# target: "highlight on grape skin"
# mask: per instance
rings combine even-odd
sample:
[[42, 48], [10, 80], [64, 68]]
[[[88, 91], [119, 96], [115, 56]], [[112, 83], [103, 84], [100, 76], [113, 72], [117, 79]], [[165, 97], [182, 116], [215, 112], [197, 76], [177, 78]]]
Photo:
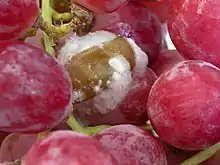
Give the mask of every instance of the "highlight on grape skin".
[[16, 38], [18, 38], [21, 34], [26, 32], [26, 30], [32, 26], [36, 20], [38, 16], [39, 12], [39, 1], [37, 0], [9, 0], [11, 1], [5, 0], [1, 0], [0, 3], [0, 42], [4, 41], [5, 40], [10, 40]]
[[219, 118], [220, 110], [219, 108], [220, 104], [220, 69], [209, 63], [202, 61], [190, 61], [183, 61], [161, 75], [154, 84], [150, 92], [148, 100], [148, 116], [155, 130], [162, 140], [178, 148], [189, 150], [200, 150], [215, 144], [220, 139], [220, 122]]
[[126, 4], [129, 0], [72, 0], [72, 2], [75, 2], [87, 8], [95, 13], [101, 14], [106, 13], [110, 13], [115, 11], [121, 7], [122, 6]]
[[129, 125], [116, 125], [118, 126], [113, 126], [102, 131], [96, 135], [95, 136], [96, 139], [106, 148], [110, 151], [115, 158], [119, 161], [120, 165], [167, 165], [167, 162], [165, 152], [163, 148], [160, 144], [155, 137], [154, 137], [149, 133], [135, 126]]
[[24, 160], [22, 161], [21, 165], [43, 165], [47, 164], [66, 165], [71, 165], [75, 164], [80, 165], [119, 165], [118, 163], [106, 149], [104, 149], [98, 141], [91, 137], [71, 131], [57, 131], [51, 133], [47, 136], [40, 139], [36, 142], [25, 156]]
[[12, 42], [9, 44], [4, 45], [0, 51], [0, 84], [1, 88], [0, 111], [1, 118], [0, 123], [0, 130], [8, 132], [36, 132], [36, 133], [49, 130], [59, 124], [71, 111], [71, 85], [69, 76], [65, 70], [52, 56], [48, 56], [48, 54], [42, 50], [22, 42]]

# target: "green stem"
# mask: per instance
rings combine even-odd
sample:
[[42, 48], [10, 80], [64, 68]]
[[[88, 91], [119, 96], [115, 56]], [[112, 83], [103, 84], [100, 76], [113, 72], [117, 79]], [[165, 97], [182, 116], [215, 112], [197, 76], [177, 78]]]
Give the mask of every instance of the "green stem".
[[79, 123], [75, 118], [73, 115], [70, 115], [67, 120], [66, 122], [71, 129], [80, 133], [88, 134], [87, 133], [87, 132]]
[[219, 142], [214, 145], [202, 151], [190, 158], [186, 160], [182, 163], [179, 165], [198, 165], [203, 162], [215, 155], [219, 150], [220, 152], [220, 142]]
[[[49, 23], [52, 24], [52, 11], [50, 3], [50, 0], [42, 0], [42, 16], [43, 20], [44, 20]], [[54, 46], [53, 39], [54, 38], [50, 37], [45, 33], [43, 33], [43, 38], [45, 49], [50, 55], [55, 56], [55, 51], [53, 47]]]
[[[111, 127], [111, 125], [99, 125], [97, 126], [93, 126], [84, 128], [88, 135], [93, 135], [98, 133], [107, 128]], [[141, 128], [148, 131], [153, 131], [153, 127], [149, 124], [147, 124], [143, 126], [138, 126]]]
[[140, 126], [140, 128], [141, 128], [148, 131], [153, 131], [154, 130], [152, 126], [153, 125], [147, 124], [143, 126]]
[[64, 13], [59, 13], [54, 10], [53, 11], [53, 15], [52, 16], [53, 20], [55, 23], [59, 23], [66, 22], [66, 23], [71, 21], [72, 17], [73, 18], [71, 13], [66, 13], [68, 12]]
[[32, 28], [28, 29], [28, 31], [23, 35], [25, 36], [20, 36], [22, 37], [18, 39], [20, 40], [23, 40], [23, 42], [26, 38], [35, 36], [37, 33], [37, 28]]
[[71, 23], [73, 22], [66, 23], [68, 24], [63, 24], [58, 27], [55, 26], [50, 23], [45, 21], [42, 18], [40, 21], [40, 27], [47, 35], [48, 36], [49, 36], [54, 39], [58, 39], [63, 36], [73, 31], [74, 31], [75, 26]]
[[93, 135], [98, 133], [107, 128], [112, 127], [109, 125], [97, 125], [99, 126], [87, 127], [85, 128], [85, 132], [86, 131], [88, 135]]

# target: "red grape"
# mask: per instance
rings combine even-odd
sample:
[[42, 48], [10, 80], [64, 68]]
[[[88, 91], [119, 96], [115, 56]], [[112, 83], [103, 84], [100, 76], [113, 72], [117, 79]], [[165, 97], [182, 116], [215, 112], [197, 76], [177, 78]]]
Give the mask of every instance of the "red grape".
[[161, 24], [157, 16], [150, 10], [138, 4], [134, 3], [128, 3], [128, 4], [124, 6], [117, 11], [111, 14], [107, 15], [100, 15], [96, 16], [96, 23], [94, 29], [93, 28], [94, 31], [102, 29], [107, 30], [125, 37], [133, 39], [141, 49], [147, 53], [150, 62], [154, 60], [157, 56], [161, 47], [162, 36], [161, 33]]
[[220, 138], [220, 119], [219, 121], [220, 113], [220, 69], [209, 63], [202, 61], [196, 61], [187, 61], [181, 62], [160, 76], [154, 84], [150, 92], [148, 100], [148, 116], [157, 134], [166, 142], [178, 148], [189, 150], [198, 150], [203, 149], [218, 142]]
[[144, 6], [149, 8], [155, 12], [162, 22], [166, 22], [170, 16], [171, 2], [171, 0], [144, 0], [146, 1], [140, 0], [131, 0], [138, 3], [139, 3]]
[[9, 40], [15, 38], [16, 38], [21, 35], [21, 33], [25, 32], [30, 26], [32, 26], [37, 18], [39, 10], [39, 1], [37, 0], [1, 0], [0, 3], [0, 41], [3, 40]]
[[187, 59], [196, 59], [206, 61], [211, 63], [220, 68], [220, 60], [219, 51], [220, 43], [219, 39], [220, 33], [219, 34], [220, 23], [220, 19], [219, 15], [220, 11], [220, 1], [213, 0], [205, 1], [196, 1], [180, 0], [172, 1], [173, 5], [173, 9], [172, 18], [168, 22], [170, 35], [173, 42], [177, 50]]
[[78, 113], [82, 121], [86, 120], [87, 121], [89, 125], [110, 124], [112, 125], [117, 124], [133, 123], [134, 124], [145, 124], [148, 118], [146, 112], [148, 95], [151, 88], [157, 77], [153, 71], [151, 69], [147, 68], [146, 72], [142, 75], [137, 76], [133, 78], [133, 83], [129, 92], [119, 104], [112, 110], [106, 113], [101, 113], [97, 110], [96, 106], [96, 102], [95, 98], [91, 100], [89, 100], [85, 102], [74, 105], [74, 106]]
[[59, 122], [65, 118], [70, 111], [72, 99], [71, 95], [72, 91], [70, 79], [67, 72], [65, 70], [54, 58], [42, 50], [22, 42], [12, 42], [14, 43], [7, 44], [1, 47], [0, 54], [0, 89], [1, 93], [0, 98], [0, 130], [7, 132], [42, 132], [56, 126]]
[[113, 126], [102, 131], [96, 135], [95, 136], [98, 141], [107, 149], [111, 152], [114, 157], [118, 160], [120, 165], [167, 165], [167, 162], [165, 152], [160, 144], [155, 137], [154, 137], [149, 133], [135, 126], [129, 125], [116, 125], [118, 126]]
[[164, 50], [162, 51], [161, 51], [158, 57], [150, 66], [150, 67], [158, 76], [162, 74], [164, 72], [170, 69], [178, 63], [184, 61], [184, 58], [180, 55], [178, 51], [174, 50]]
[[95, 13], [109, 13], [113, 12], [117, 10], [122, 6], [128, 2], [128, 0], [72, 0], [72, 1], [77, 3], [87, 8]]
[[97, 140], [91, 137], [73, 132], [74, 131], [57, 131], [51, 133], [47, 136], [40, 139], [36, 142], [25, 156], [24, 160], [23, 160], [21, 165], [43, 165], [47, 164], [47, 165], [51, 164], [58, 165], [71, 165], [75, 164], [80, 165], [118, 165], [117, 161], [110, 154], [110, 153], [105, 150]]
[[33, 134], [34, 135], [23, 134], [19, 134], [13, 133], [9, 135], [8, 135], [3, 142], [0, 149], [0, 160], [5, 161], [15, 161], [15, 160], [23, 158], [23, 157], [28, 151], [31, 147], [36, 141], [37, 139], [37, 135]]

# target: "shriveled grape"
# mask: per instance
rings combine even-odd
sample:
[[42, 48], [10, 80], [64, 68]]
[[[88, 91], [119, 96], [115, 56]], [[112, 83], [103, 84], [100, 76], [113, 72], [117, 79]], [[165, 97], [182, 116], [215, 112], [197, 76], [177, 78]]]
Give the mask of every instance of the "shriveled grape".
[[[115, 84], [118, 83], [117, 89], [119, 93], [118, 95], [124, 95], [123, 90], [124, 89], [130, 88], [131, 75], [131, 71], [135, 70], [141, 73], [143, 72], [148, 62], [147, 55], [131, 40], [127, 40], [126, 38], [120, 37], [112, 33], [105, 31], [99, 31], [87, 34], [86, 36], [80, 37], [74, 35], [68, 39], [62, 48], [58, 56], [59, 61], [63, 64], [69, 73], [72, 80], [73, 92], [73, 98], [74, 102], [81, 102], [90, 99], [99, 94], [103, 90], [109, 90], [117, 85]], [[137, 60], [141, 61], [140, 65], [136, 65]], [[122, 83], [120, 82], [123, 80], [127, 80]], [[136, 54], [140, 55], [137, 58]]]
[[[139, 124], [137, 125], [145, 124], [148, 118], [146, 112], [148, 96], [150, 90], [157, 77], [153, 71], [151, 69], [147, 68], [144, 74], [139, 75], [135, 75], [133, 76], [132, 85], [128, 92], [121, 102], [118, 102], [118, 103], [115, 108], [104, 113], [101, 111], [100, 113], [99, 107], [99, 103], [98, 98], [96, 101], [96, 98], [89, 100], [85, 102], [74, 105], [74, 107], [76, 110], [82, 121], [87, 124], [92, 125], [108, 124], [112, 125], [119, 124]], [[108, 106], [106, 105], [105, 107], [101, 107], [104, 109]], [[117, 95], [117, 91], [116, 90], [115, 95]], [[110, 99], [111, 98], [106, 98], [106, 100]], [[114, 97], [117, 98], [117, 96]]]
[[76, 103], [73, 108], [77, 109], [79, 116], [83, 119], [88, 119], [90, 124], [99, 123], [97, 124], [109, 123], [113, 124], [126, 122], [130, 123], [144, 124], [147, 120], [147, 115], [145, 110], [149, 91], [156, 78], [156, 76], [151, 70], [147, 69], [148, 60], [147, 56], [136, 44], [132, 39], [118, 36], [112, 33], [105, 31], [96, 31], [83, 37], [73, 36], [69, 39], [66, 42], [59, 53], [58, 58], [70, 74], [73, 84], [73, 97]]

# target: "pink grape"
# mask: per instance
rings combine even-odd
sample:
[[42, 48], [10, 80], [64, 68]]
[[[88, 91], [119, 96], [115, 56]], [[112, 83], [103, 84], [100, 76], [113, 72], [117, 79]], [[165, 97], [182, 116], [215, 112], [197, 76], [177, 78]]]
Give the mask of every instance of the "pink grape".
[[220, 67], [220, 60], [219, 51], [220, 43], [219, 39], [220, 35], [219, 31], [220, 25], [220, 19], [219, 15], [220, 9], [220, 1], [215, 0], [203, 1], [174, 0], [172, 3], [172, 16], [168, 22], [169, 28], [169, 32], [172, 40], [177, 50], [187, 59], [193, 59], [202, 60], [213, 64], [218, 67]]
[[107, 15], [97, 15], [96, 18], [96, 23], [94, 29], [93, 28], [94, 31], [102, 29], [103, 30], [107, 30], [125, 37], [133, 39], [141, 49], [147, 53], [150, 62], [154, 60], [157, 56], [161, 47], [162, 38], [161, 29], [161, 23], [155, 13], [154, 13], [150, 10], [136, 3], [128, 3], [128, 4], [124, 6], [115, 12], [111, 14]]
[[60, 123], [67, 116], [71, 109], [72, 95], [71, 83], [68, 74], [62, 66], [57, 61], [54, 57], [50, 56], [42, 50], [22, 42], [8, 42], [0, 45], [0, 89], [1, 93], [0, 100], [0, 114], [1, 118], [0, 123], [0, 130], [7, 132], [26, 132], [30, 133], [37, 132], [42, 132], [51, 129]]
[[158, 75], [156, 76], [160, 76], [163, 72], [165, 72], [170, 69], [174, 66], [180, 62], [184, 61], [184, 59], [179, 53], [177, 50], [164, 50], [160, 52], [158, 57], [150, 66], [150, 68]]
[[161, 138], [164, 141], [178, 148], [188, 150], [200, 150], [212, 145], [219, 141], [220, 137], [220, 119], [219, 121], [220, 113], [220, 69], [209, 63], [202, 61], [193, 60], [191, 61], [187, 61], [181, 62], [160, 76], [154, 84], [150, 92], [148, 100], [148, 116], [156, 132]]
[[117, 161], [113, 158], [111, 154], [105, 149], [101, 145], [97, 140], [92, 137], [81, 134], [76, 133], [72, 131], [57, 131], [51, 133], [47, 136], [40, 139], [35, 143], [26, 155], [21, 165], [43, 165], [47, 164], [60, 165], [71, 165], [75, 164], [80, 165], [118, 165]]
[[148, 95], [153, 84], [157, 78], [155, 74], [151, 69], [147, 68], [144, 74], [140, 75], [133, 75], [133, 83], [129, 92], [128, 93], [120, 103], [113, 109], [106, 113], [100, 113], [100, 112], [96, 106], [96, 102], [95, 98], [91, 100], [74, 105], [74, 106], [77, 111], [79, 116], [80, 116], [81, 120], [90, 125], [111, 124], [111, 125], [120, 124], [132, 124], [145, 124], [148, 118], [146, 112]]
[[31, 147], [36, 141], [37, 139], [37, 135], [35, 134], [21, 134], [13, 133], [9, 135], [8, 135], [3, 142], [0, 148], [0, 160], [3, 161], [15, 161], [15, 160], [23, 158], [23, 157], [28, 151]]
[[72, 0], [72, 1], [77, 3], [87, 8], [95, 13], [103, 14], [104, 13], [109, 13], [113, 12], [117, 10], [122, 6], [126, 4], [129, 1], [127, 0]]
[[149, 133], [135, 126], [131, 125], [116, 125], [118, 126], [113, 126], [102, 131], [96, 135], [95, 136], [98, 141], [107, 149], [111, 152], [114, 157], [118, 160], [120, 165], [167, 165], [167, 162], [165, 152], [163, 148], [160, 144], [155, 137], [154, 137]]
[[10, 40], [16, 38], [26, 31], [27, 29], [33, 25], [37, 18], [39, 11], [39, 1], [37, 0], [9, 0], [11, 1], [5, 0], [1, 0], [0, 3], [0, 41], [6, 40]]

